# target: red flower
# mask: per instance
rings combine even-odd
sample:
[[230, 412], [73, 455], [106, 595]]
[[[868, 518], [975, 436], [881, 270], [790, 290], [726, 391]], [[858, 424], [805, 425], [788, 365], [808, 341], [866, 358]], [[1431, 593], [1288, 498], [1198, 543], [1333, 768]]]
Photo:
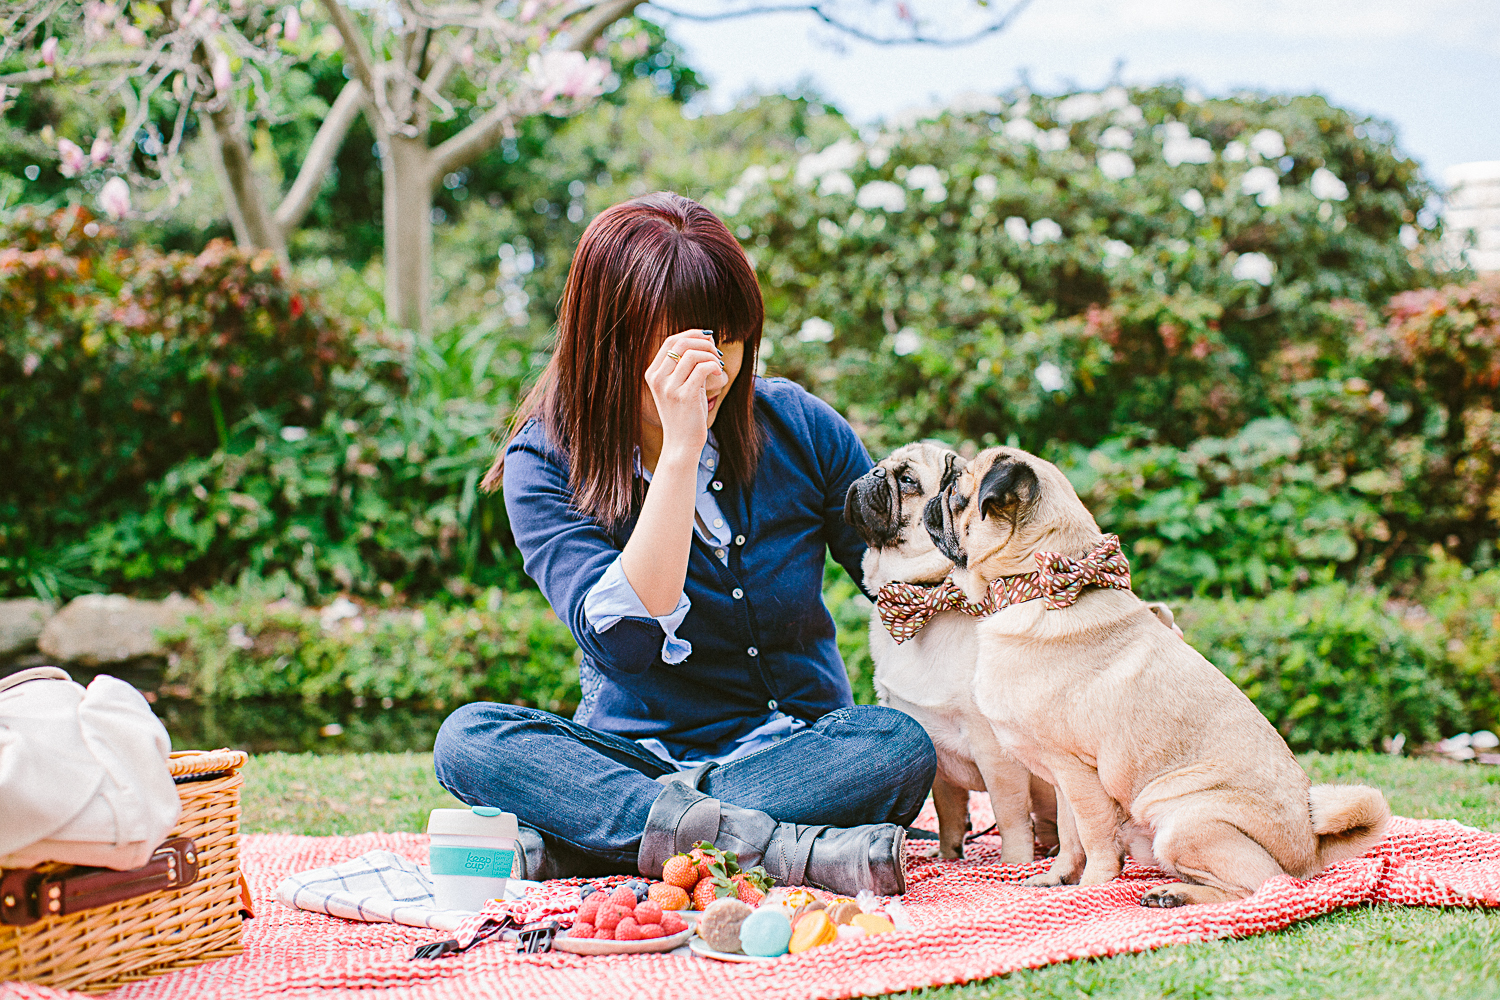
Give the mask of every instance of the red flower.
[[290, 300], [290, 308], [291, 316], [294, 320], [300, 318], [304, 312], [304, 305], [302, 297], [295, 293]]

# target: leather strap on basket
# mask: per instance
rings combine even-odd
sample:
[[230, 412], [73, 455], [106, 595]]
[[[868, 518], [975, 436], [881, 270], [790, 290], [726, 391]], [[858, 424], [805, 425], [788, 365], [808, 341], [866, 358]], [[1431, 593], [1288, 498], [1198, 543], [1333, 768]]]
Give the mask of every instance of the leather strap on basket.
[[156, 892], [186, 887], [197, 881], [201, 860], [192, 838], [179, 837], [166, 840], [155, 852], [145, 866], [125, 871], [76, 866], [59, 867], [49, 866], [5, 871], [0, 878], [0, 924], [23, 927], [44, 918], [63, 916]]

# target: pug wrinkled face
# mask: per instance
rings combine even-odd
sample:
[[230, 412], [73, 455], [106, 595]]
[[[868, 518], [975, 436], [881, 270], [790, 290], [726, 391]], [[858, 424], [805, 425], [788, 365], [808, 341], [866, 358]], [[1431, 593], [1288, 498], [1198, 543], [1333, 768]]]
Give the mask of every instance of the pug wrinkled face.
[[1040, 495], [1038, 476], [1025, 455], [1017, 450], [998, 448], [983, 452], [968, 464], [952, 485], [928, 502], [924, 509], [924, 524], [937, 547], [959, 567], [975, 567], [1000, 551], [1024, 529], [1036, 508]]
[[912, 548], [927, 552], [932, 546], [923, 525], [923, 509], [930, 500], [956, 481], [965, 461], [955, 452], [935, 443], [919, 442], [899, 448], [851, 485], [846, 495], [845, 518], [871, 549]]

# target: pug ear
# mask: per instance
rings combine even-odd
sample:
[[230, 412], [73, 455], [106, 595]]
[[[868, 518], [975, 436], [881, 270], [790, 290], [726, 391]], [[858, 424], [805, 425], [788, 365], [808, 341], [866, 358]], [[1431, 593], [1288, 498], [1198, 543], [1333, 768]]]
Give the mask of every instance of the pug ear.
[[1035, 503], [1039, 489], [1038, 477], [1027, 463], [1002, 458], [990, 467], [982, 479], [978, 493], [981, 520], [992, 514], [1006, 518], [1014, 525], [1021, 514]]
[[955, 453], [949, 452], [945, 457], [945, 465], [939, 488], [939, 492], [946, 490], [955, 483], [966, 464], [962, 457]]

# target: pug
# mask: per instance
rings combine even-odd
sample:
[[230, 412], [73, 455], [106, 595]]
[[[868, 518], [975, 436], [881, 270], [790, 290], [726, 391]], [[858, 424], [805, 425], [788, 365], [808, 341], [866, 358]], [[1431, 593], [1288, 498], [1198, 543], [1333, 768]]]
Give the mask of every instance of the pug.
[[1114, 536], [1104, 536], [1064, 475], [1054, 465], [1017, 448], [993, 448], [978, 454], [925, 509], [924, 522], [937, 547], [956, 564], [951, 576], [969, 600], [997, 608], [978, 626], [974, 701], [1005, 751], [1056, 787], [1060, 848], [1049, 871], [1028, 884], [1103, 884], [1120, 872], [1125, 852], [1179, 880], [1144, 893], [1141, 905], [1166, 907], [1241, 899], [1279, 873], [1308, 879], [1333, 862], [1362, 854], [1384, 837], [1391, 813], [1381, 792], [1366, 786], [1311, 785], [1278, 732], [1228, 678], [1172, 631], [1129, 588], [1128, 569]]
[[[968, 822], [968, 791], [989, 791], [1002, 841], [1002, 864], [1025, 865], [1034, 859], [1033, 809], [1037, 811], [1042, 843], [1055, 842], [1053, 791], [1000, 748], [987, 721], [976, 711], [972, 696], [978, 619], [962, 610], [938, 612], [907, 641], [897, 642], [877, 611], [870, 619], [870, 650], [875, 665], [874, 684], [881, 704], [911, 714], [931, 735], [939, 762], [932, 793], [939, 821], [939, 851], [943, 858], [962, 858]], [[866, 591], [875, 595], [892, 582], [936, 587], [947, 577], [953, 562], [939, 550], [922, 524], [924, 506], [957, 478], [965, 463], [955, 451], [925, 441], [899, 448], [849, 488], [844, 516], [869, 546], [862, 566]]]

